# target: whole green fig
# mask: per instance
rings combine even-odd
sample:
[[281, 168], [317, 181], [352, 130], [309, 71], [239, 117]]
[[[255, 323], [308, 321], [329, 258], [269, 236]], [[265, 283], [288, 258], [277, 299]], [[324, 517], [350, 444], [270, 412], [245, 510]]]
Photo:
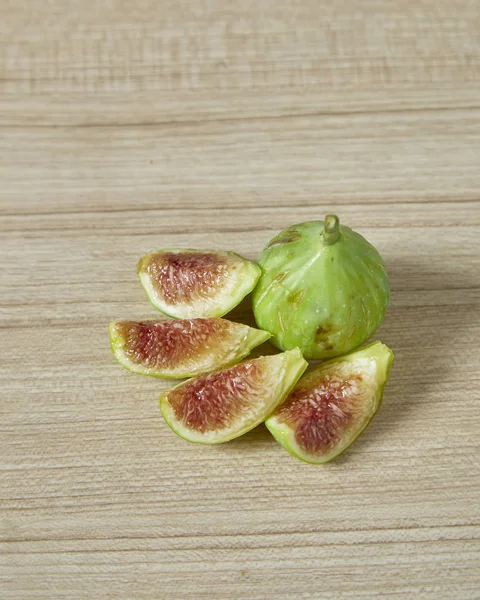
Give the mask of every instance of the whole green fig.
[[253, 293], [253, 309], [258, 326], [274, 335], [271, 340], [279, 349], [287, 350], [299, 347], [306, 358], [315, 359], [330, 358], [350, 352], [370, 338], [383, 321], [389, 298], [389, 283], [384, 264], [377, 250], [363, 237], [349, 228], [339, 224], [338, 216], [330, 215], [323, 221], [312, 221], [290, 226], [269, 242], [259, 258], [263, 273]]

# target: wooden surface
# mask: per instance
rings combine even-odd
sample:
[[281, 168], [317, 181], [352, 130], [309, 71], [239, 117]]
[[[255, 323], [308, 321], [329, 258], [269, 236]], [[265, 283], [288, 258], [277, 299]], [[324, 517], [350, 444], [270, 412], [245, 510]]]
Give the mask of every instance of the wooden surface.
[[[0, 596], [6, 599], [51, 598], [267, 599], [398, 598], [471, 599], [479, 597], [479, 396], [480, 312], [480, 6], [475, 0], [330, 2], [313, 0], [187, 1], [0, 0], [0, 368], [1, 383], [0, 510]], [[381, 410], [360, 440], [338, 460], [324, 467], [304, 464], [284, 453], [262, 426], [237, 441], [217, 447], [196, 447], [177, 438], [162, 421], [157, 405], [162, 382], [129, 374], [112, 360], [106, 326], [110, 319], [155, 317], [136, 279], [135, 261], [152, 248], [177, 246], [229, 248], [254, 259], [276, 231], [293, 222], [319, 218], [332, 211], [376, 245], [386, 260], [393, 294], [386, 322], [376, 336], [393, 348], [396, 358]], [[248, 304], [232, 315], [248, 319]]]

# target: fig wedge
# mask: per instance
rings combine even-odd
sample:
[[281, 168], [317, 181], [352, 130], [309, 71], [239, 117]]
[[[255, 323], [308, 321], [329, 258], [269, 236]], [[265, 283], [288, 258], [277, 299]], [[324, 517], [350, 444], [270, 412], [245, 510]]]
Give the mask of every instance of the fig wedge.
[[348, 355], [321, 364], [303, 376], [283, 404], [266, 420], [265, 424], [277, 441], [293, 456], [310, 463], [321, 464], [331, 460], [349, 447], [367, 426], [379, 408], [393, 358], [393, 354], [389, 348], [380, 342], [376, 342]]
[[261, 275], [261, 270], [258, 265], [233, 252], [225, 251], [182, 249], [165, 249], [149, 253], [139, 261], [137, 269], [140, 280], [152, 304], [160, 311], [172, 317], [183, 319], [201, 317], [210, 318], [223, 316], [238, 304], [246, 295], [252, 291]]
[[161, 395], [160, 406], [163, 417], [172, 430], [187, 441], [204, 444], [216, 444], [229, 441], [245, 433], [258, 425], [284, 400], [308, 365], [298, 348], [287, 352], [245, 361], [232, 367], [188, 380]]
[[114, 356], [122, 366], [135, 373], [161, 378], [172, 379], [186, 378], [235, 364], [247, 356], [253, 348], [268, 340], [271, 334], [245, 325], [218, 318], [207, 319], [206, 318], [183, 320], [145, 321], [140, 322], [128, 321], [118, 321], [110, 323], [109, 328], [111, 346]]

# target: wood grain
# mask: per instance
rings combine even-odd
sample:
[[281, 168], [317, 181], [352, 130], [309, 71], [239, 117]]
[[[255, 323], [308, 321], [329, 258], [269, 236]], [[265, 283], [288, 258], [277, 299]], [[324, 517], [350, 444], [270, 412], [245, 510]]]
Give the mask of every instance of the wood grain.
[[[2, 598], [321, 599], [348, 598], [474, 599], [480, 588], [479, 500], [480, 206], [480, 11], [477, 1], [370, 0], [360, 3], [305, 0], [179, 1], [3, 0], [0, 4], [0, 368], [1, 387], [0, 524], [0, 594]], [[376, 336], [393, 348], [396, 357], [382, 408], [366, 432], [348, 452], [327, 466], [316, 467], [295, 461], [279, 448], [263, 426], [237, 440], [216, 448], [199, 448], [176, 438], [160, 418], [157, 397], [166, 384], [126, 373], [111, 357], [106, 327], [109, 319], [154, 317], [135, 276], [135, 261], [152, 248], [173, 246], [233, 249], [254, 260], [273, 233], [293, 222], [322, 217], [332, 210], [376, 245], [385, 259], [393, 288], [388, 317]], [[232, 318], [252, 322], [248, 300], [232, 313]]]

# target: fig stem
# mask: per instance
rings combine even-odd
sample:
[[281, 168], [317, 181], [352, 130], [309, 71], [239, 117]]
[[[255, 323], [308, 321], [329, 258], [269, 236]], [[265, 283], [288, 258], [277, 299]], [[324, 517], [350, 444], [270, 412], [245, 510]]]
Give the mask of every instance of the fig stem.
[[329, 245], [334, 244], [338, 239], [340, 235], [339, 224], [339, 220], [338, 216], [334, 215], [327, 215], [324, 221], [324, 225], [323, 238], [325, 243]]

